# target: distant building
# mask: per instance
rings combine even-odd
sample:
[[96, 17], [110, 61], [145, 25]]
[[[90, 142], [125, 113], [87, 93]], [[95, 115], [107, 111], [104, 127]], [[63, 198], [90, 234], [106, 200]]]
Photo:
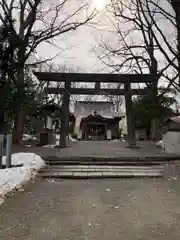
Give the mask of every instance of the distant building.
[[[45, 104], [40, 107], [37, 112], [32, 115], [35, 117], [41, 119], [41, 131], [47, 131], [47, 129], [57, 131], [55, 132], [59, 132], [63, 115], [62, 112], [62, 107], [55, 103], [51, 102], [46, 104]], [[74, 133], [75, 120], [75, 116], [70, 112], [69, 113], [69, 133], [72, 134]], [[40, 131], [40, 126], [39, 129]], [[42, 120], [43, 118], [43, 122]]]
[[166, 152], [169, 153], [179, 154], [180, 152], [180, 116], [173, 116], [175, 117], [168, 118], [168, 120], [166, 122], [164, 132], [165, 132], [162, 139], [163, 141], [163, 147]]
[[119, 123], [120, 119], [121, 121], [122, 116], [118, 115], [115, 111], [114, 105], [113, 102], [105, 101], [78, 101], [75, 105], [74, 112], [75, 118], [76, 116], [75, 132], [78, 136], [79, 139], [88, 140], [100, 140], [111, 139], [120, 138]]

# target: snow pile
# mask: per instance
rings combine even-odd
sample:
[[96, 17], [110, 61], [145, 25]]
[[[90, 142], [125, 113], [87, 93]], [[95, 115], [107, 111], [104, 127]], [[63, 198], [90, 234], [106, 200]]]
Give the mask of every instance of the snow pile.
[[56, 144], [58, 147], [60, 139], [60, 134], [56, 134]]
[[114, 139], [110, 141], [111, 143], [114, 142], [120, 142], [120, 139]]
[[37, 139], [37, 138], [31, 135], [25, 134], [23, 134], [23, 141], [27, 141], [31, 140], [36, 141]]
[[56, 140], [60, 140], [60, 134], [56, 134]]
[[41, 147], [50, 148], [55, 148], [56, 146], [57, 145], [49, 144], [47, 145], [45, 145]]
[[[4, 203], [5, 196], [10, 192], [15, 189], [19, 189], [28, 181], [32, 179], [35, 175], [36, 171], [43, 167], [45, 164], [41, 157], [33, 153], [18, 153], [12, 155], [12, 165], [16, 165], [23, 164], [23, 166], [21, 167], [16, 167], [4, 169], [0, 169], [0, 204]], [[6, 157], [3, 157], [2, 161], [4, 165], [6, 161]]]
[[163, 140], [161, 140], [157, 142], [156, 145], [157, 146], [163, 148], [164, 148], [164, 144]]
[[[69, 138], [70, 142], [78, 142], [78, 140], [74, 138], [70, 135], [69, 134]], [[56, 134], [56, 139], [58, 142], [59, 144], [60, 136], [59, 134], [58, 134]]]
[[73, 142], [78, 142], [78, 140], [73, 138], [70, 136], [69, 137], [70, 141]]

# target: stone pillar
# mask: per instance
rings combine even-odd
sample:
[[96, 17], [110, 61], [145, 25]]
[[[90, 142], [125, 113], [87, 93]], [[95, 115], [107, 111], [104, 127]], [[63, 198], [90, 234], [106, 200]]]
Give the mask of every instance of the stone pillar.
[[68, 143], [69, 131], [69, 110], [70, 96], [70, 92], [71, 82], [67, 80], [66, 79], [65, 83], [63, 96], [62, 109], [61, 127], [60, 132], [60, 146], [61, 148], [66, 147]]
[[51, 130], [52, 130], [53, 125], [52, 118], [51, 116], [47, 116], [46, 127], [46, 129]]
[[126, 110], [127, 128], [127, 135], [128, 147], [131, 148], [136, 147], [135, 129], [135, 126], [134, 121], [135, 123], [133, 108], [132, 98], [131, 89], [131, 85], [129, 80], [127, 80], [124, 85], [125, 93], [125, 102]]

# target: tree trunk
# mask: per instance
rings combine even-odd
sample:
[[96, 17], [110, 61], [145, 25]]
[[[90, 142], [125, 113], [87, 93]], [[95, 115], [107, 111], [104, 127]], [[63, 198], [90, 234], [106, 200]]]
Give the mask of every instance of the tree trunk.
[[21, 106], [19, 106], [16, 113], [14, 121], [13, 137], [13, 144], [19, 144], [22, 139], [23, 131], [23, 107]]
[[156, 136], [157, 124], [158, 120], [156, 115], [156, 111], [158, 103], [158, 74], [158, 68], [157, 61], [154, 56], [154, 52], [153, 43], [151, 43], [150, 51], [150, 55], [151, 63], [150, 73], [152, 77], [152, 81], [151, 94], [153, 106], [153, 114], [151, 122], [151, 140], [156, 141]]
[[0, 109], [0, 134], [4, 134], [6, 130], [5, 117], [5, 111], [3, 106], [1, 106]]
[[178, 57], [178, 68], [179, 82], [179, 87], [180, 85], [180, 8], [179, 10], [179, 19], [177, 23], [177, 43]]
[[151, 139], [152, 141], [156, 141], [156, 137], [157, 125], [158, 127], [157, 123], [157, 119], [155, 118], [153, 118], [151, 122]]
[[179, 87], [180, 85], [180, 8], [179, 6], [178, 13], [177, 15], [176, 13], [177, 28], [177, 42], [178, 56], [178, 68], [179, 82]]
[[23, 133], [23, 122], [24, 98], [24, 67], [25, 66], [21, 65], [17, 79], [17, 88], [19, 100], [19, 104], [17, 108], [15, 117], [14, 121], [13, 138], [13, 144], [19, 144], [21, 142]]

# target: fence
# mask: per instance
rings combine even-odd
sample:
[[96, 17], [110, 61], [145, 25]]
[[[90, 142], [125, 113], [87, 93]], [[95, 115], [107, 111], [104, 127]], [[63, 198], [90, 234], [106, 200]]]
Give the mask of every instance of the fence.
[[[0, 169], [5, 168], [3, 167], [10, 168], [12, 166], [11, 162], [12, 146], [12, 134], [6, 134], [8, 135], [0, 134]], [[6, 158], [5, 167], [4, 164], [2, 160], [4, 154], [4, 148], [5, 150], [5, 154]]]

